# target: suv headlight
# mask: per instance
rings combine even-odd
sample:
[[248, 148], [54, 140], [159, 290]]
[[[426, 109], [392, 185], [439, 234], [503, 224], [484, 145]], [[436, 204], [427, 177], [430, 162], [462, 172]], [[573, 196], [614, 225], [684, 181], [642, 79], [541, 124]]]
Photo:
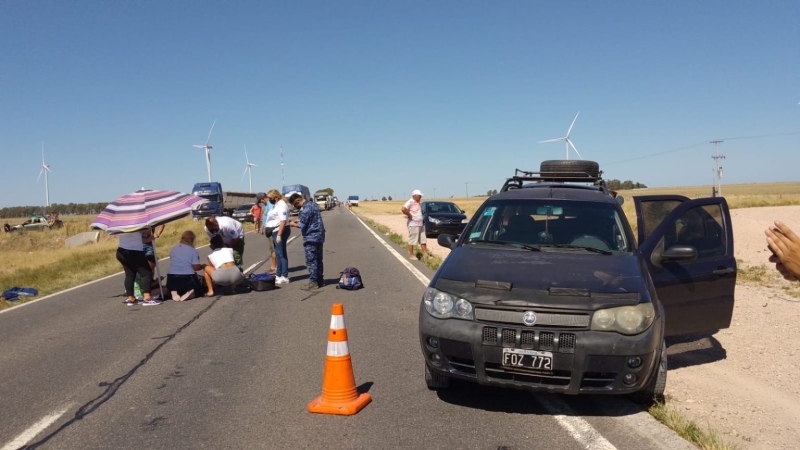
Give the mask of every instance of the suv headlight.
[[641, 303], [636, 305], [597, 310], [593, 315], [590, 329], [597, 331], [612, 331], [627, 335], [633, 335], [638, 334], [646, 330], [653, 323], [655, 316], [655, 311], [652, 303]]
[[432, 223], [437, 224], [441, 223], [441, 219], [434, 217], [430, 217], [429, 215], [428, 220]]
[[428, 287], [423, 296], [423, 301], [427, 312], [434, 317], [442, 319], [447, 318], [455, 318], [471, 320], [474, 318], [474, 311], [470, 302], [465, 299], [440, 291], [434, 288]]

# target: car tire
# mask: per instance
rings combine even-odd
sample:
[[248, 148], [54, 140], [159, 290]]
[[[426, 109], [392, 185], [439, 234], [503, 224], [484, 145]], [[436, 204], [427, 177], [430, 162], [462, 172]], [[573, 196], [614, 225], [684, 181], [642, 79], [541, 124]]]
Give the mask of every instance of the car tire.
[[594, 161], [582, 160], [546, 160], [541, 162], [540, 167], [540, 172], [544, 173], [561, 175], [571, 177], [585, 177], [587, 174], [591, 177], [595, 178], [599, 176], [600, 172], [598, 163]]
[[649, 379], [646, 385], [639, 391], [631, 395], [634, 401], [644, 406], [649, 407], [657, 403], [663, 403], [667, 377], [667, 351], [665, 342], [662, 338], [662, 342], [657, 360]]
[[450, 385], [450, 378], [437, 372], [432, 372], [426, 363], [425, 366], [425, 381], [427, 386], [429, 390], [441, 390], [448, 389]]

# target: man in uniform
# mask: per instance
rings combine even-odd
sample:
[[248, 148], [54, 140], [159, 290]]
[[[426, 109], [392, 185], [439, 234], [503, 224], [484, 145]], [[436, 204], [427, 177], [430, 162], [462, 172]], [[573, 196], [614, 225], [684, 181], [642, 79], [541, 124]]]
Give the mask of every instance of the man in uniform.
[[289, 198], [289, 202], [299, 211], [297, 220], [290, 222], [290, 226], [299, 228], [303, 237], [303, 243], [306, 263], [309, 273], [309, 285], [300, 288], [304, 290], [314, 290], [324, 286], [323, 265], [323, 245], [325, 238], [325, 230], [319, 207], [313, 202], [307, 202], [301, 194], [295, 193]]

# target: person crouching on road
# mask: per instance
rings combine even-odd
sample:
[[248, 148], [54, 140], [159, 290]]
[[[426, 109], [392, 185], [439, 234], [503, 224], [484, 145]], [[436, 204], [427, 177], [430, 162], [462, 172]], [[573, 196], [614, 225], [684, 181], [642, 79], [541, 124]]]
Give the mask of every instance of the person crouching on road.
[[233, 248], [225, 247], [221, 236], [216, 235], [211, 238], [210, 245], [212, 252], [208, 257], [209, 264], [204, 268], [204, 276], [208, 290], [205, 296], [210, 297], [215, 295], [214, 290], [214, 285], [223, 286], [237, 286], [245, 281], [244, 276], [235, 263]]
[[277, 261], [276, 278], [275, 284], [288, 284], [290, 281], [288, 277], [288, 259], [286, 245], [290, 235], [291, 229], [288, 225], [289, 208], [282, 194], [277, 189], [272, 189], [267, 194], [269, 201], [273, 206], [268, 213], [266, 221], [266, 226], [272, 230], [272, 233]]
[[242, 225], [239, 221], [226, 216], [220, 216], [206, 219], [204, 230], [210, 239], [217, 234], [223, 239], [224, 245], [226, 247], [232, 248], [235, 262], [239, 269], [243, 270], [244, 232]]
[[171, 295], [172, 300], [178, 302], [192, 299], [201, 294], [199, 280], [195, 271], [203, 270], [206, 266], [200, 263], [199, 253], [194, 246], [196, 237], [194, 231], [188, 230], [183, 232], [179, 243], [174, 246], [169, 252], [170, 260], [170, 267], [167, 276], [167, 288]]
[[320, 288], [324, 286], [323, 265], [323, 246], [325, 239], [325, 230], [321, 215], [320, 210], [317, 204], [313, 202], [308, 202], [299, 194], [295, 193], [289, 198], [289, 202], [299, 211], [298, 216], [298, 220], [291, 222], [290, 226], [299, 228], [303, 237], [303, 243], [306, 263], [309, 273], [309, 284], [301, 289], [306, 290], [311, 290]]

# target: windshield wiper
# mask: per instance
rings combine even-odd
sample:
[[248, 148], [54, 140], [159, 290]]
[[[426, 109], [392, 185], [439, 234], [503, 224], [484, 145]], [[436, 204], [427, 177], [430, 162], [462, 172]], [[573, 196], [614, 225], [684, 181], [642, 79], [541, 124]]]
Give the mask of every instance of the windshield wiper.
[[486, 244], [493, 245], [510, 246], [523, 249], [534, 251], [542, 251], [538, 246], [532, 246], [516, 242], [501, 241], [495, 240], [475, 240], [467, 242], [470, 244]]
[[606, 250], [593, 247], [573, 245], [569, 244], [542, 244], [541, 247], [552, 247], [559, 248], [576, 249], [585, 250], [605, 255], [610, 255], [614, 254], [609, 250]]

